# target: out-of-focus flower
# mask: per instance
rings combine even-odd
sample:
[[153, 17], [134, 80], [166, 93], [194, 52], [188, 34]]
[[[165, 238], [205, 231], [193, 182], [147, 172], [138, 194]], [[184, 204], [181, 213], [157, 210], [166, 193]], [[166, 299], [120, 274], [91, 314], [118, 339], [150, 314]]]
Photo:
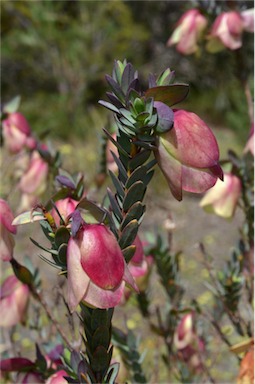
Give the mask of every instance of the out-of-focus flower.
[[225, 218], [229, 218], [233, 217], [238, 201], [238, 200], [241, 195], [241, 183], [240, 179], [236, 176], [229, 173], [224, 173], [224, 182], [218, 180], [215, 186], [208, 191], [200, 202], [200, 206], [204, 208], [207, 212], [212, 213]]
[[201, 353], [203, 353], [205, 349], [205, 345], [202, 339], [198, 337], [195, 330], [194, 319], [194, 315], [192, 312], [185, 315], [181, 320], [179, 324], [176, 329], [174, 336], [174, 344], [178, 352], [179, 358], [189, 365], [192, 370], [199, 371], [202, 367]]
[[143, 244], [139, 236], [136, 236], [135, 240], [133, 244], [136, 246], [136, 250], [134, 255], [130, 261], [128, 265], [130, 271], [132, 275], [135, 279], [137, 285], [140, 291], [144, 291], [147, 286], [149, 275], [151, 270], [151, 266], [153, 262], [153, 258], [150, 256], [145, 257]]
[[254, 157], [254, 123], [253, 123], [251, 128], [248, 140], [244, 149], [244, 153], [251, 152], [251, 153]]
[[[114, 160], [113, 156], [111, 152], [113, 152], [118, 158], [118, 152], [117, 147], [111, 142], [113, 141], [108, 140], [106, 148], [106, 156], [107, 166], [108, 170], [110, 170], [115, 173], [118, 169], [118, 167]], [[112, 134], [113, 139], [116, 140], [117, 138], [117, 136], [115, 132], [114, 134]]]
[[67, 257], [68, 287], [68, 303], [73, 312], [81, 300], [94, 307], [101, 308], [108, 308], [116, 306], [121, 300], [125, 286], [125, 282], [137, 290], [138, 289], [126, 264], [121, 250], [117, 241], [112, 232], [104, 224], [86, 224], [84, 223], [73, 238], [72, 236], [68, 242]]
[[219, 15], [214, 22], [210, 33], [208, 37], [208, 42], [206, 47], [209, 52], [214, 53], [222, 50], [226, 48], [233, 50], [239, 49], [242, 45], [242, 34], [244, 26], [242, 17], [238, 12], [234, 11], [224, 12]]
[[16, 234], [16, 227], [12, 225], [12, 221], [14, 220], [14, 216], [8, 204], [5, 200], [1, 199], [0, 200], [0, 256], [1, 260], [6, 261], [10, 261], [13, 256], [13, 251], [15, 243], [14, 239], [12, 234]]
[[[24, 384], [35, 384], [44, 383], [44, 381], [42, 377], [39, 373], [35, 372], [35, 363], [34, 363], [30, 360], [26, 358], [20, 357], [16, 357], [14, 358], [10, 358], [2, 360], [1, 363], [0, 369], [3, 374], [10, 372], [14, 372], [18, 371], [19, 372], [16, 377], [15, 382], [15, 383]], [[25, 369], [27, 370], [27, 372], [20, 372]]]
[[237, 381], [237, 384], [253, 384], [254, 382], [254, 345], [253, 345], [248, 352], [247, 352], [242, 360]]
[[[67, 197], [67, 198], [59, 200], [55, 203], [56, 207], [64, 221], [66, 221], [69, 215], [75, 211], [76, 207], [79, 202], [69, 197]], [[53, 208], [51, 214], [52, 212], [52, 217], [53, 217], [56, 224], [58, 227], [60, 224], [60, 218], [58, 214], [54, 208]]]
[[199, 47], [198, 46], [198, 42], [203, 32], [207, 25], [207, 19], [196, 9], [192, 9], [186, 12], [185, 12], [178, 22], [176, 28], [167, 43], [167, 46], [171, 46], [177, 44], [176, 49], [181, 53], [185, 55], [193, 54], [198, 51]]
[[28, 168], [21, 178], [19, 183], [19, 187], [22, 192], [28, 194], [33, 194], [37, 196], [44, 192], [46, 188], [46, 181], [48, 173], [48, 164], [43, 160], [38, 151], [33, 151], [29, 164]]
[[45, 382], [40, 374], [36, 372], [19, 372], [17, 375], [15, 383], [18, 384], [40, 384]]
[[174, 125], [171, 130], [159, 136], [157, 147], [155, 154], [158, 164], [168, 183], [173, 196], [178, 200], [182, 200], [182, 190], [189, 192], [198, 193], [204, 192], [213, 186], [216, 182], [218, 178], [223, 179], [223, 173], [219, 163], [219, 151], [217, 142], [211, 130], [196, 114], [182, 110], [174, 110]]
[[48, 378], [45, 384], [67, 384], [68, 382], [64, 377], [64, 376], [68, 376], [67, 372], [63, 370], [60, 370], [55, 373]]
[[4, 142], [9, 151], [13, 153], [18, 153], [26, 146], [30, 148], [35, 148], [36, 144], [35, 140], [31, 136], [31, 132], [30, 127], [26, 119], [22, 114], [18, 112], [14, 112], [9, 115], [3, 122], [3, 132]]
[[0, 320], [0, 326], [5, 327], [10, 327], [15, 325], [20, 322], [24, 323], [25, 319], [29, 296], [29, 290], [28, 286], [22, 283], [17, 279], [15, 275], [11, 275], [3, 283], [0, 290], [0, 313], [2, 314]]
[[244, 11], [241, 12], [241, 16], [243, 23], [243, 27], [245, 31], [249, 32], [254, 33], [254, 8], [250, 9], [248, 9]]

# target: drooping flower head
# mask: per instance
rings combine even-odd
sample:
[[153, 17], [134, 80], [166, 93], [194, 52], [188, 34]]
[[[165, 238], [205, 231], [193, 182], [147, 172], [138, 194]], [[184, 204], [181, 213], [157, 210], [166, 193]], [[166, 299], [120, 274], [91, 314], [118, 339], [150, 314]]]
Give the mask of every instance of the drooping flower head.
[[233, 50], [239, 49], [242, 45], [242, 34], [244, 26], [243, 21], [241, 16], [238, 12], [234, 11], [224, 12], [219, 15], [214, 22], [210, 33], [208, 37], [207, 51], [214, 53], [220, 51], [226, 48]]
[[219, 163], [219, 150], [217, 142], [211, 130], [196, 114], [182, 110], [174, 110], [174, 127], [166, 133], [159, 135], [157, 147], [155, 154], [158, 164], [165, 177], [168, 182], [171, 191], [174, 197], [178, 200], [182, 200], [182, 190], [189, 192], [198, 193], [204, 192], [213, 186], [216, 182], [218, 178], [223, 179], [223, 173]]
[[33, 151], [28, 167], [21, 178], [19, 183], [19, 187], [22, 192], [26, 194], [32, 194], [37, 196], [43, 193], [46, 188], [46, 181], [48, 173], [48, 164], [43, 160], [38, 151]]
[[198, 336], [196, 332], [194, 320], [194, 314], [195, 313], [191, 312], [183, 316], [176, 329], [174, 336], [174, 345], [178, 351], [178, 355], [180, 359], [184, 361], [193, 371], [200, 371], [202, 367], [202, 363], [201, 354], [205, 351], [205, 346], [204, 342], [201, 337]]
[[177, 50], [181, 53], [185, 55], [192, 54], [198, 51], [199, 47], [198, 46], [198, 42], [203, 32], [207, 25], [207, 19], [196, 9], [191, 9], [183, 14], [179, 21], [178, 20], [177, 26], [167, 43], [167, 46], [171, 46], [177, 43]]
[[36, 144], [35, 140], [31, 137], [31, 130], [29, 125], [26, 119], [22, 114], [18, 112], [13, 112], [15, 113], [10, 113], [8, 117], [3, 121], [3, 132], [4, 142], [6, 146], [11, 153], [17, 153], [21, 151], [25, 146], [31, 149], [35, 148]]
[[73, 311], [81, 301], [98, 308], [108, 308], [116, 306], [120, 301], [124, 292], [125, 282], [137, 290], [137, 288], [132, 276], [125, 262], [122, 252], [116, 239], [111, 231], [104, 224], [89, 224], [83, 223], [73, 238], [72, 236], [68, 242], [67, 257], [68, 289], [68, 300], [70, 308]]
[[13, 256], [13, 251], [15, 243], [14, 239], [12, 234], [16, 234], [16, 227], [12, 225], [12, 221], [14, 220], [14, 216], [8, 204], [5, 200], [1, 199], [0, 200], [0, 256], [1, 260], [6, 261], [10, 261]]
[[29, 296], [29, 290], [28, 286], [22, 283], [17, 279], [15, 275], [11, 275], [3, 283], [0, 290], [0, 313], [2, 314], [0, 318], [0, 326], [5, 327], [10, 327], [16, 324], [25, 320]]
[[229, 218], [233, 217], [239, 198], [241, 195], [241, 183], [240, 179], [236, 176], [229, 173], [224, 173], [224, 182], [218, 180], [214, 187], [207, 191], [200, 203], [200, 206], [204, 208], [207, 212], [212, 213], [225, 218]]

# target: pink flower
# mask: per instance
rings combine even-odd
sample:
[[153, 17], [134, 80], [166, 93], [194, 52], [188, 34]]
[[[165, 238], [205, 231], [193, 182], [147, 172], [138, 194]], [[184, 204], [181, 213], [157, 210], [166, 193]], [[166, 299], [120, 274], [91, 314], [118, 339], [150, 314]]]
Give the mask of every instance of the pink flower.
[[218, 163], [219, 157], [219, 151], [217, 142], [211, 130], [196, 114], [182, 110], [174, 110], [174, 125], [171, 130], [159, 136], [157, 147], [155, 154], [159, 166], [167, 180], [171, 191], [174, 197], [178, 200], [182, 200], [182, 190], [195, 193], [200, 193], [204, 192], [213, 186], [216, 182], [218, 177], [222, 179], [223, 175], [222, 170]]
[[120, 248], [116, 239], [111, 231], [104, 224], [83, 224], [75, 237], [71, 237], [68, 243], [67, 256], [68, 288], [68, 301], [71, 311], [74, 311], [81, 300], [90, 305], [99, 308], [108, 308], [116, 306], [120, 302], [124, 292], [125, 282], [137, 290], [136, 285], [126, 264]]
[[30, 127], [26, 119], [20, 112], [15, 112], [8, 115], [7, 119], [3, 120], [3, 135], [5, 142], [5, 144], [9, 151], [13, 153], [17, 153], [21, 151], [27, 144], [29, 148], [35, 147], [35, 140], [30, 136], [31, 132]]
[[200, 202], [200, 206], [204, 208], [208, 212], [217, 214], [217, 215], [225, 218], [229, 218], [233, 217], [239, 198], [241, 195], [241, 183], [240, 179], [236, 176], [229, 173], [224, 173], [224, 182], [218, 180], [216, 184], [212, 189], [208, 191]]
[[210, 33], [208, 37], [208, 42], [207, 47], [208, 51], [214, 53], [222, 50], [226, 48], [233, 50], [239, 49], [242, 45], [242, 34], [244, 26], [242, 18], [240, 14], [234, 10], [230, 12], [224, 12], [219, 15], [216, 19], [213, 25]]
[[[118, 167], [114, 160], [113, 156], [111, 152], [112, 152], [118, 156], [118, 150], [116, 146], [109, 140], [108, 140], [106, 148], [106, 154], [107, 166], [108, 170], [110, 170], [115, 173], [118, 169]], [[117, 136], [115, 132], [112, 136], [114, 140], [117, 140]]]
[[198, 371], [202, 368], [201, 352], [202, 354], [205, 349], [205, 345], [203, 340], [196, 334], [194, 322], [194, 313], [190, 312], [183, 317], [180, 322], [176, 329], [174, 336], [174, 344], [177, 350], [178, 350], [178, 354], [179, 358], [189, 365], [191, 369]]
[[0, 240], [0, 255], [1, 260], [6, 261], [10, 261], [13, 256], [13, 252], [14, 246], [15, 244], [14, 239], [12, 234], [16, 234], [16, 227], [12, 225], [12, 221], [14, 220], [14, 216], [8, 204], [5, 200], [1, 199], [0, 200], [0, 231], [1, 235]]
[[44, 192], [46, 188], [46, 181], [48, 173], [48, 164], [45, 162], [37, 151], [33, 151], [29, 164], [28, 168], [25, 172], [21, 178], [19, 185], [20, 190], [24, 193], [37, 195], [37, 196]]
[[241, 16], [243, 23], [243, 27], [245, 31], [249, 32], [254, 33], [254, 8], [252, 9], [248, 9], [244, 11], [241, 12]]
[[67, 384], [68, 382], [65, 378], [64, 380], [64, 376], [68, 376], [67, 372], [63, 370], [60, 370], [52, 375], [48, 378], [45, 384]]
[[15, 275], [12, 275], [7, 278], [2, 285], [0, 291], [0, 313], [2, 314], [0, 318], [0, 326], [5, 327], [10, 327], [15, 325], [20, 322], [24, 322], [25, 319], [29, 296], [29, 288], [18, 280]]
[[[75, 211], [76, 207], [79, 202], [69, 197], [68, 198], [62, 199], [57, 201], [55, 204], [58, 210], [64, 221], [66, 221], [67, 220], [69, 215]], [[57, 226], [61, 225], [60, 224], [60, 219], [58, 214], [54, 208], [53, 208], [51, 213]]]
[[167, 46], [171, 46], [177, 43], [177, 50], [181, 53], [187, 55], [197, 52], [199, 48], [197, 43], [201, 36], [205, 28], [206, 28], [207, 22], [206, 18], [196, 9], [191, 9], [183, 14], [183, 15], [178, 22], [177, 26], [167, 43]]
[[153, 258], [150, 256], [145, 257], [143, 244], [139, 236], [136, 236], [135, 240], [133, 244], [134, 245], [136, 246], [136, 250], [134, 255], [130, 261], [128, 265], [130, 271], [132, 275], [135, 279], [137, 285], [140, 291], [144, 291], [147, 285], [149, 276], [151, 270], [151, 266], [153, 262]]

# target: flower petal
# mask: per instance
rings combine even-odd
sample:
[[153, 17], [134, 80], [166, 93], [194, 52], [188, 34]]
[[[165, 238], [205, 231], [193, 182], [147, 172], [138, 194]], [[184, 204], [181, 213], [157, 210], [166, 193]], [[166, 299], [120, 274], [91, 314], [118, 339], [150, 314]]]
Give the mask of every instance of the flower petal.
[[67, 259], [68, 281], [68, 302], [71, 312], [73, 312], [80, 302], [85, 294], [88, 287], [89, 281], [90, 280], [88, 276], [83, 269], [81, 265], [80, 258], [81, 256], [79, 247], [76, 241], [71, 237], [68, 243], [67, 254]]
[[101, 288], [96, 285], [91, 281], [90, 281], [88, 289], [83, 299], [85, 302], [93, 306], [101, 309], [105, 309], [114, 307], [119, 304], [121, 300], [124, 293], [125, 284], [123, 281], [116, 289], [112, 290], [106, 290]]
[[95, 284], [104, 289], [112, 289], [118, 286], [122, 280], [124, 271], [124, 264], [125, 264], [122, 252], [116, 239], [112, 232], [104, 225], [100, 224], [85, 224], [82, 239], [80, 239], [81, 255], [81, 263], [84, 270]]

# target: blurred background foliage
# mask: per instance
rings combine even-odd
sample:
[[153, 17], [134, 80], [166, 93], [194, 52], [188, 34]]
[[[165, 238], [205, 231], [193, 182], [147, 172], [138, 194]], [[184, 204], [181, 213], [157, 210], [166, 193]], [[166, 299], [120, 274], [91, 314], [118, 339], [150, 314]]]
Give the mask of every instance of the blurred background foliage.
[[[190, 94], [184, 108], [194, 111], [209, 121], [234, 129], [242, 145], [246, 142], [249, 126], [246, 101], [240, 84], [235, 79], [235, 72], [242, 76], [231, 53], [225, 51], [217, 55], [211, 55], [203, 51], [199, 57], [192, 56], [182, 57], [174, 48], [167, 48], [166, 43], [178, 19], [192, 5], [192, 1], [77, 1], [73, 0], [51, 1], [1, 1], [2, 75], [2, 102], [7, 101], [19, 93], [22, 97], [21, 110], [27, 118], [35, 132], [50, 131], [51, 136], [66, 140], [74, 136], [86, 139], [94, 135], [95, 129], [98, 133], [106, 121], [106, 111], [97, 104], [98, 99], [105, 98], [104, 94], [106, 85], [104, 75], [111, 72], [114, 59], [128, 59], [138, 68], [145, 82], [150, 72], [158, 73], [167, 67], [176, 70], [176, 80], [189, 83], [191, 87]], [[245, 42], [245, 70], [253, 75], [253, 34], [248, 34], [244, 36]], [[251, 2], [239, 1], [242, 7], [251, 7]], [[252, 85], [254, 78], [249, 78]]]

